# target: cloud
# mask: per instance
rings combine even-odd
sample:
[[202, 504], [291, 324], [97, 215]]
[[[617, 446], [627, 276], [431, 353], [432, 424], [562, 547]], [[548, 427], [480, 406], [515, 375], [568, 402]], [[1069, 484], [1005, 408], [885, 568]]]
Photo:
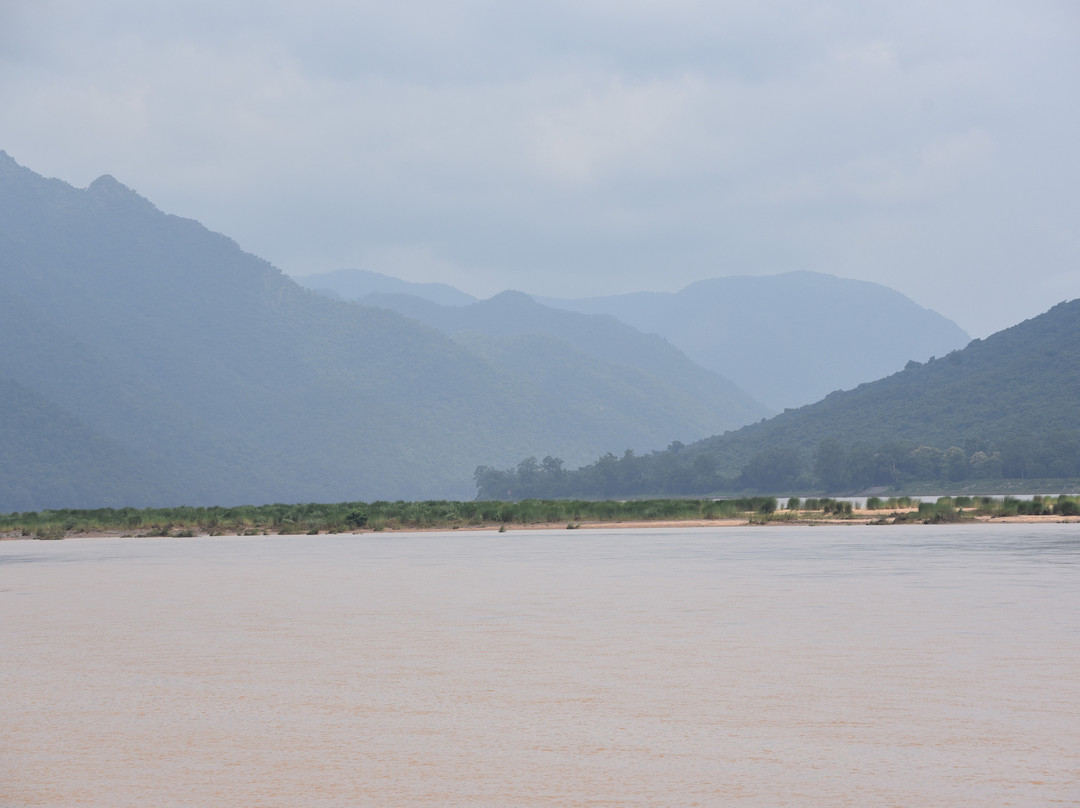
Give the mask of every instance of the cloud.
[[[1075, 153], [1080, 115], [1068, 102], [1080, 59], [1080, 15], [1067, 3], [868, 4], [585, 0], [512, 6], [498, 2], [223, 2], [44, 1], [4, 3], [0, 19], [0, 84], [7, 110], [1, 146], [30, 168], [84, 185], [101, 173], [112, 173], [166, 210], [198, 218], [290, 272], [317, 271], [352, 265], [453, 283], [480, 295], [511, 287], [542, 293], [582, 294], [680, 286], [704, 276], [810, 268], [887, 283], [982, 333], [1035, 313], [1068, 289], [1078, 247], [1065, 211], [1076, 209], [1080, 170]], [[1037, 255], [1048, 279], [1006, 299], [986, 291], [988, 277], [1003, 283], [1029, 255]]]

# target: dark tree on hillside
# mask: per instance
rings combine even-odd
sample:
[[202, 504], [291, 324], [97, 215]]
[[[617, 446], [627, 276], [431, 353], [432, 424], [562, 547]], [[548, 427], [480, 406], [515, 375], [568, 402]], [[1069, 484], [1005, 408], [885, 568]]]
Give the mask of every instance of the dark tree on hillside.
[[958, 482], [967, 478], [970, 468], [968, 455], [961, 448], [954, 446], [944, 452], [942, 459], [942, 476], [945, 481]]
[[743, 468], [739, 479], [742, 487], [762, 491], [783, 491], [793, 489], [803, 469], [802, 459], [797, 450], [789, 447], [776, 447], [764, 451], [758, 454]]
[[544, 475], [551, 478], [560, 479], [565, 476], [566, 472], [564, 468], [564, 462], [561, 458], [557, 458], [547, 455], [541, 462], [541, 469]]
[[943, 452], [935, 447], [925, 446], [920, 446], [910, 452], [904, 461], [903, 470], [911, 479], [920, 480], [932, 480], [940, 478]]
[[488, 466], [478, 466], [474, 473], [474, 479], [477, 489], [477, 499], [484, 500], [510, 500], [513, 495], [513, 489], [516, 484], [516, 476], [513, 471], [496, 469]]
[[877, 457], [875, 451], [868, 443], [857, 443], [851, 447], [848, 456], [847, 469], [848, 467], [847, 480], [848, 484], [856, 488], [865, 488], [877, 484]]
[[969, 462], [971, 470], [971, 477], [978, 479], [999, 479], [1002, 475], [1002, 462], [1000, 453], [996, 452], [990, 455], [982, 451], [976, 451], [972, 456]]
[[540, 467], [535, 456], [523, 459], [517, 466], [517, 485], [523, 489], [531, 491], [535, 486], [540, 476]]
[[843, 445], [836, 438], [829, 438], [820, 443], [814, 456], [813, 466], [815, 475], [819, 483], [826, 491], [833, 492], [842, 490], [847, 486], [849, 478], [848, 469], [848, 455]]
[[1017, 434], [1006, 440], [1001, 447], [1001, 454], [1003, 466], [1003, 476], [1010, 478], [1029, 478], [1039, 476], [1040, 466], [1036, 459], [1037, 449], [1035, 441], [1030, 434]]

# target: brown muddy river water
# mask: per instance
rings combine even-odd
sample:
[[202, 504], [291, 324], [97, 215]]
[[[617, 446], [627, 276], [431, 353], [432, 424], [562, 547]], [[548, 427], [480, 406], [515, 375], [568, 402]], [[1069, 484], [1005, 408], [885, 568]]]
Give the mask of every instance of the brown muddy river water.
[[1080, 524], [468, 532], [320, 537], [98, 539], [0, 542], [0, 806], [984, 806], [1080, 805]]

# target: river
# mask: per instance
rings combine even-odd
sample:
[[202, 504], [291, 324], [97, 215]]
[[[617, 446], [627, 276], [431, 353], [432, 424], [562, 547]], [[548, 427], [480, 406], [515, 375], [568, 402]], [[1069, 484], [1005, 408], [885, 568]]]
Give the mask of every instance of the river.
[[1080, 804], [1080, 525], [993, 525], [706, 528], [421, 533], [396, 535], [109, 539], [0, 542], [0, 806], [15, 806], [971, 806]]

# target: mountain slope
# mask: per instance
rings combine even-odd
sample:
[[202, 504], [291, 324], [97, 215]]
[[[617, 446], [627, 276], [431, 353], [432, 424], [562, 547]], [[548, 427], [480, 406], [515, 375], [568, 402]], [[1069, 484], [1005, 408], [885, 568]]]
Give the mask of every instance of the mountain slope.
[[[0, 151], [0, 377], [10, 398], [0, 413], [4, 463], [25, 473], [0, 479], [0, 510], [103, 504], [150, 505], [446, 497], [468, 496], [473, 469], [479, 462], [506, 462], [550, 449], [577, 464], [611, 448], [660, 446], [653, 417], [666, 398], [626, 397], [626, 379], [593, 369], [594, 394], [566, 407], [529, 373], [506, 371], [513, 355], [493, 356], [391, 311], [333, 300], [300, 287], [272, 266], [191, 220], [165, 214], [109, 176], [83, 189], [40, 177]], [[689, 433], [697, 415], [688, 410], [668, 414]]]
[[[560, 377], [551, 378], [551, 388], [563, 395], [577, 394], [600, 370], [569, 372], [572, 366], [587, 357], [620, 372], [636, 391], [624, 390], [620, 398], [641, 397], [646, 390], [657, 400], [652, 404], [654, 414], [648, 419], [656, 436], [664, 435], [663, 429], [673, 427], [673, 414], [684, 413], [683, 434], [667, 432], [667, 441], [683, 438], [687, 425], [703, 435], [734, 428], [767, 416], [769, 411], [725, 379], [689, 360], [684, 354], [656, 335], [647, 335], [607, 315], [586, 315], [541, 305], [524, 293], [509, 291], [468, 306], [446, 308], [410, 295], [369, 294], [363, 302], [397, 311], [448, 334], [473, 334], [469, 344], [478, 347], [483, 342], [475, 335], [486, 335], [503, 345], [492, 354], [501, 356], [500, 367], [509, 372], [531, 371], [538, 350], [550, 358], [557, 354], [564, 356], [566, 368]], [[515, 358], [507, 348], [516, 345], [531, 355]], [[581, 355], [581, 360], [570, 359], [574, 353]], [[527, 342], [518, 338], [532, 336]], [[542, 341], [551, 343], [542, 349]]]
[[1044, 314], [924, 364], [912, 362], [902, 371], [849, 391], [833, 393], [821, 401], [720, 438], [709, 438], [700, 445], [754, 452], [762, 446], [781, 444], [809, 448], [825, 437], [874, 444], [896, 439], [920, 442], [931, 446], [963, 445], [968, 439], [988, 443], [1003, 436], [1020, 432], [1080, 431], [1080, 299], [1061, 303]]
[[120, 507], [124, 505], [123, 490], [137, 487], [157, 496], [165, 495], [165, 484], [152, 457], [147, 457], [95, 432], [69, 410], [55, 404], [11, 379], [0, 379], [0, 478], [0, 491], [4, 493], [5, 511], [37, 510], [40, 506], [39, 481], [46, 477], [59, 502], [75, 507]]
[[811, 272], [793, 272], [774, 276], [733, 276], [700, 281], [674, 294], [646, 292], [577, 300], [539, 299], [546, 304], [581, 312], [610, 314], [643, 331], [660, 334], [695, 361], [729, 379], [775, 411], [816, 401], [833, 390], [847, 389], [900, 369], [909, 360], [939, 356], [967, 344], [968, 336], [952, 322], [884, 286]]
[[[561, 493], [571, 496], [616, 496], [703, 493], [735, 485], [777, 490], [795, 486], [831, 488], [893, 483], [907, 475], [908, 479], [960, 479], [979, 474], [978, 464], [985, 464], [996, 476], [1080, 476], [1080, 299], [1061, 303], [1044, 314], [924, 364], [911, 362], [904, 370], [852, 390], [832, 393], [821, 401], [732, 432], [642, 457], [604, 458], [565, 477]], [[830, 473], [829, 452], [845, 467]], [[956, 465], [946, 468], [950, 451]]]
[[369, 294], [407, 294], [444, 306], [462, 306], [476, 302], [476, 298], [447, 284], [441, 283], [417, 283], [405, 281], [372, 271], [356, 269], [344, 269], [293, 277], [295, 281], [302, 286], [340, 299], [361, 302]]

